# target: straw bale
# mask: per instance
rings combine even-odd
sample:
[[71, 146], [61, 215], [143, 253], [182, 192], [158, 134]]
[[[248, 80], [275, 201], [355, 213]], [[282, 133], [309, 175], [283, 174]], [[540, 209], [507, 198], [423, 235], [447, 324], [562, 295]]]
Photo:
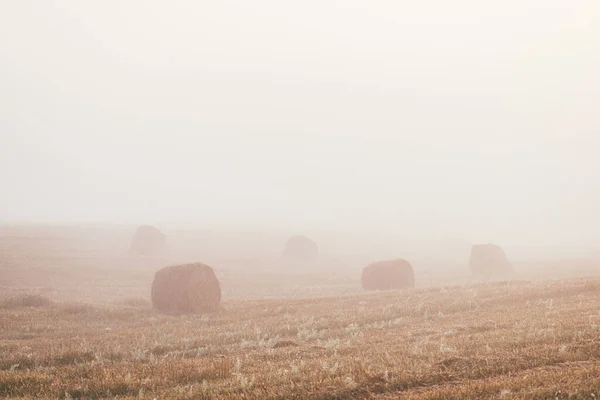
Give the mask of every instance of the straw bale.
[[396, 260], [379, 261], [366, 266], [363, 270], [361, 280], [363, 289], [368, 290], [394, 290], [414, 287], [414, 272], [410, 263], [403, 259], [394, 259]]
[[513, 274], [514, 270], [512, 264], [508, 259], [503, 249], [497, 245], [489, 243], [490, 244], [478, 244], [472, 246], [469, 263], [469, 267], [472, 275], [479, 277], [495, 277]]
[[166, 235], [154, 226], [142, 225], [136, 231], [132, 239], [130, 249], [133, 253], [140, 255], [148, 255], [157, 254], [163, 251], [166, 246]]
[[287, 241], [284, 249], [283, 256], [286, 260], [293, 261], [313, 261], [319, 259], [319, 252], [317, 244], [314, 241], [307, 237], [302, 235], [292, 235]]
[[151, 296], [153, 307], [164, 313], [175, 314], [190, 314], [212, 312], [218, 309], [221, 298], [220, 284], [213, 270], [210, 266], [200, 263], [193, 263], [165, 267], [158, 271], [155, 275], [151, 290]]

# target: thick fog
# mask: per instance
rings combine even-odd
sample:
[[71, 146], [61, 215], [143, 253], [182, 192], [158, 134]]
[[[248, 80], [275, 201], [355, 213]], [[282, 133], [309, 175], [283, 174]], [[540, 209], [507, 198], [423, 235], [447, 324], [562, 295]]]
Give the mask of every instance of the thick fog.
[[597, 0], [581, 1], [516, 0], [502, 1], [368, 1], [364, 0], [256, 1], [22, 1], [0, 2], [0, 219], [7, 221], [222, 224], [281, 226], [309, 229], [384, 231], [418, 236], [443, 235], [475, 241], [545, 245], [594, 245], [600, 239], [600, 4]]

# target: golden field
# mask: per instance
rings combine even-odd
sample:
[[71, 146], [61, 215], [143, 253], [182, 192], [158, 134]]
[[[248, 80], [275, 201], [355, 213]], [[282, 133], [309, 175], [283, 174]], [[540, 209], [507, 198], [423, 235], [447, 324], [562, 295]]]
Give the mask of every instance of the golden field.
[[593, 399], [600, 396], [600, 278], [592, 276], [594, 263], [578, 269], [588, 276], [572, 276], [568, 265], [548, 269], [548, 274], [532, 269], [510, 281], [481, 283], [471, 282], [452, 270], [423, 272], [415, 290], [367, 293], [360, 290], [358, 265], [343, 266], [339, 259], [331, 269], [283, 270], [273, 265], [224, 262], [225, 268], [214, 265], [224, 293], [221, 311], [207, 315], [165, 316], [152, 310], [149, 300], [149, 287], [155, 270], [172, 259], [137, 258], [109, 250], [113, 242], [88, 240], [56, 241], [55, 233], [25, 238], [22, 233], [6, 232], [0, 238], [0, 398], [34, 399], [105, 398], [138, 399], [396, 399], [533, 398], [556, 399]]

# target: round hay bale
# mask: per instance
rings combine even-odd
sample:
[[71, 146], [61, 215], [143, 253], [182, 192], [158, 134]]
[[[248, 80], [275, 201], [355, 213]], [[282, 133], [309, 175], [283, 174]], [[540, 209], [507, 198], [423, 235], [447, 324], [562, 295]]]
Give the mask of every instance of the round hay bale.
[[480, 277], [496, 277], [509, 275], [513, 273], [514, 271], [513, 267], [502, 248], [494, 244], [478, 244], [472, 246], [469, 264], [469, 268], [473, 276]]
[[286, 242], [283, 254], [284, 259], [291, 261], [316, 261], [319, 257], [319, 252], [317, 244], [314, 241], [307, 237], [302, 235], [293, 235]]
[[132, 239], [130, 248], [131, 252], [140, 255], [148, 255], [157, 254], [163, 251], [166, 247], [166, 235], [161, 232], [160, 230], [153, 226], [145, 225], [141, 225], [136, 231]]
[[403, 259], [394, 259], [396, 260], [381, 261], [370, 264], [363, 269], [361, 280], [363, 289], [368, 290], [396, 290], [414, 287], [414, 272], [410, 263]]
[[200, 263], [192, 263], [166, 267], [156, 272], [151, 289], [151, 298], [153, 307], [162, 312], [172, 314], [188, 314], [212, 312], [218, 309], [221, 298], [220, 284], [213, 270], [210, 266]]

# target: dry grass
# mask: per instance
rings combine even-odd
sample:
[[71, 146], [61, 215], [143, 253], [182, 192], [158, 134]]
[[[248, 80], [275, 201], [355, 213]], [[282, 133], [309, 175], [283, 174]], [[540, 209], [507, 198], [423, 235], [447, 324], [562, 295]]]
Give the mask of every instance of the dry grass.
[[540, 283], [521, 282], [369, 294], [313, 299], [226, 301], [226, 309], [214, 315], [176, 317], [160, 315], [148, 308], [130, 308], [128, 303], [110, 307], [60, 304], [43, 308], [1, 309], [0, 316], [0, 397], [27, 398], [101, 398], [115, 396], [122, 398], [301, 398], [324, 399], [377, 398], [590, 398], [600, 390], [600, 280], [591, 279]]
[[600, 278], [502, 282], [422, 287], [401, 292], [361, 293], [358, 273], [353, 276], [328, 271], [283, 273], [274, 271], [217, 270], [224, 292], [222, 308], [215, 314], [172, 316], [155, 313], [148, 300], [154, 268], [133, 267], [134, 260], [88, 254], [75, 264], [67, 264], [68, 251], [52, 257], [40, 255], [1, 268], [0, 306], [0, 398], [39, 399], [88, 398], [155, 399], [462, 399], [466, 398], [491, 399], [595, 399], [600, 392]]
[[25, 294], [27, 295], [22, 295], [8, 298], [0, 303], [0, 308], [7, 309], [11, 309], [31, 307], [43, 307], [48, 306], [52, 304], [52, 300], [46, 297], [34, 294]]

